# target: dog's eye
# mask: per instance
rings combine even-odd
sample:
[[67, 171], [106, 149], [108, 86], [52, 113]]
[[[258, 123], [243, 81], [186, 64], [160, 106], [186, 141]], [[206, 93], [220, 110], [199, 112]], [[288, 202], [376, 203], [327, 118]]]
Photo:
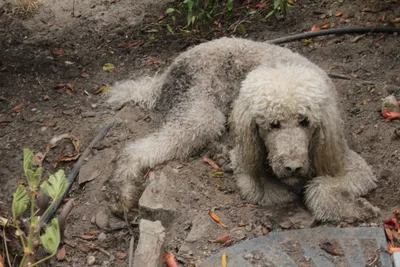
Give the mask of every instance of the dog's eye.
[[298, 123], [303, 127], [308, 127], [309, 126], [309, 122], [308, 118], [304, 118]]
[[281, 126], [279, 122], [280, 121], [275, 121], [271, 123], [270, 126], [272, 129], [279, 129]]

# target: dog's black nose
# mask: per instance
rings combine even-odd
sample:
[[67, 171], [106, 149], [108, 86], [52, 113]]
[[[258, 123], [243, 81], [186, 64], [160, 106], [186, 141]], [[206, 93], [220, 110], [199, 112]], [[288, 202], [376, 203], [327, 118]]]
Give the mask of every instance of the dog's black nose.
[[293, 174], [297, 174], [301, 171], [302, 167], [300, 164], [292, 163], [288, 164], [285, 165], [285, 169], [288, 173], [289, 172]]

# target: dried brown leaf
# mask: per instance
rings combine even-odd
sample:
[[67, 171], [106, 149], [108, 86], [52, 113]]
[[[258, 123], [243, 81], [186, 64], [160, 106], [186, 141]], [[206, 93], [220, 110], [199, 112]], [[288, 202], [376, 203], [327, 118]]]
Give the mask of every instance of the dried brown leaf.
[[66, 256], [66, 249], [64, 245], [58, 252], [56, 256], [57, 260], [64, 260]]
[[212, 219], [224, 228], [226, 229], [228, 228], [225, 224], [221, 222], [221, 220], [217, 214], [216, 216], [216, 213], [211, 210], [209, 210], [209, 214]]

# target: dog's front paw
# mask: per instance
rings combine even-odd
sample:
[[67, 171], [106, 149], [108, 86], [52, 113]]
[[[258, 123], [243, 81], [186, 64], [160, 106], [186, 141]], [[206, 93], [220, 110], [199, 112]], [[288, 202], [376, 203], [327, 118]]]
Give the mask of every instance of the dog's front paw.
[[365, 199], [363, 198], [358, 198], [353, 201], [349, 203], [348, 203], [344, 206], [340, 215], [341, 220], [347, 222], [351, 223], [356, 222], [363, 221], [377, 217], [380, 213], [380, 209], [379, 208], [374, 206]]
[[142, 191], [142, 185], [140, 180], [139, 182], [140, 173], [134, 168], [130, 168], [128, 169], [119, 167], [115, 173], [115, 177], [111, 182], [109, 188], [110, 189], [109, 196], [109, 205], [112, 212], [115, 215], [123, 218], [125, 214], [138, 208], [138, 204]]

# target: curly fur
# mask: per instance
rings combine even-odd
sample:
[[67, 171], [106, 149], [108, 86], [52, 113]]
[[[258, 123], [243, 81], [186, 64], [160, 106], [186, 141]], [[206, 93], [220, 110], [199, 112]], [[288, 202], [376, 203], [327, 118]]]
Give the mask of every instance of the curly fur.
[[234, 146], [231, 156], [237, 182], [243, 196], [247, 201], [264, 205], [278, 204], [292, 201], [299, 196], [298, 192], [304, 189], [306, 204], [319, 220], [362, 219], [378, 215], [379, 210], [360, 197], [376, 186], [376, 179], [370, 168], [360, 156], [348, 148], [343, 131], [343, 122], [340, 116], [335, 88], [325, 72], [302, 56], [282, 47], [241, 39], [221, 38], [192, 48], [180, 55], [162, 75], [117, 83], [111, 91], [108, 102], [116, 107], [131, 102], [162, 114], [165, 122], [158, 131], [128, 145], [121, 154], [115, 174], [117, 182], [122, 184], [116, 209], [132, 208], [141, 174], [149, 168], [173, 159], [184, 159], [215, 141], [229, 128]]

